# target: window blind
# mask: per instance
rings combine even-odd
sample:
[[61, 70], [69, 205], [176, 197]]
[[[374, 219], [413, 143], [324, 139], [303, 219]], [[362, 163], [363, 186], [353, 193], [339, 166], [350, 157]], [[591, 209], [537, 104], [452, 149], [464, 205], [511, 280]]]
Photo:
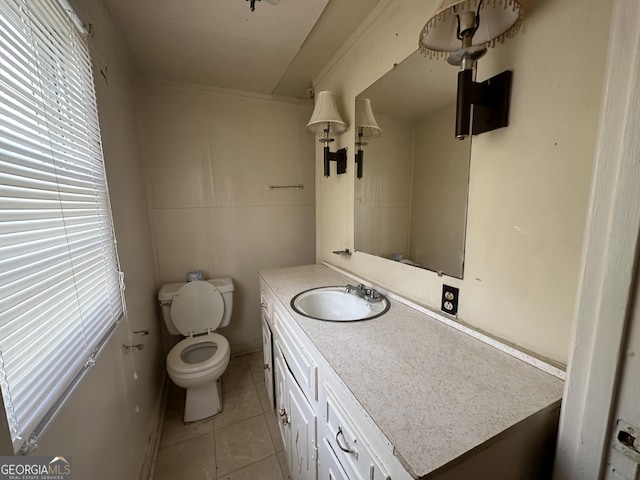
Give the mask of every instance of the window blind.
[[54, 0], [6, 0], [0, 3], [0, 384], [15, 453], [26, 453], [87, 369], [94, 363], [97, 353], [122, 316], [124, 308], [103, 158], [91, 64], [86, 42], [65, 10]]

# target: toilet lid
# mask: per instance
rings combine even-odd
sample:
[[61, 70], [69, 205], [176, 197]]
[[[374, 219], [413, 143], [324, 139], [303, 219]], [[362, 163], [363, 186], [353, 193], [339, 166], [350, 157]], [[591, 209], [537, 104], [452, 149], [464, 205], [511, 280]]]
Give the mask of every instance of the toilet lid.
[[224, 300], [218, 289], [210, 283], [205, 281], [192, 281], [179, 288], [174, 297], [171, 306], [171, 319], [178, 331], [185, 336], [192, 334], [205, 333], [209, 328], [213, 332], [219, 325], [224, 315]]

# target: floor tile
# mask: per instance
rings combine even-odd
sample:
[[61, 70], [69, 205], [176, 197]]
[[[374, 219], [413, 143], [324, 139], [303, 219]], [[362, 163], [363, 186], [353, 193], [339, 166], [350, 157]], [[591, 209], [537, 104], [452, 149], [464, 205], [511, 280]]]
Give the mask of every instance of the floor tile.
[[271, 437], [263, 414], [257, 416], [220, 429], [215, 431], [216, 449], [216, 461], [218, 468], [218, 476], [232, 472], [256, 462], [274, 454], [275, 452]]
[[204, 435], [195, 437], [177, 444], [168, 446], [160, 449], [156, 461], [154, 480], [216, 480], [216, 472], [214, 438], [213, 432]]
[[252, 375], [255, 383], [257, 383], [264, 380], [264, 374], [265, 370], [264, 365], [264, 360], [262, 352], [258, 352], [247, 355], [247, 359], [250, 369]]
[[281, 469], [276, 455], [272, 455], [253, 464], [225, 475], [219, 476], [219, 480], [254, 480], [258, 479], [263, 480], [283, 480]]
[[187, 424], [182, 422], [186, 391], [172, 383], [169, 387], [160, 446], [155, 465], [154, 480], [184, 480], [188, 479], [211, 480], [242, 480], [246, 479], [275, 480], [289, 480], [277, 419], [269, 400], [264, 379], [262, 352], [256, 352], [231, 359], [229, 367], [223, 376], [223, 412], [209, 419]]
[[290, 480], [291, 478], [289, 473], [286, 459], [285, 454], [286, 456], [286, 452], [284, 450], [276, 454], [281, 470], [284, 479], [286, 480]]
[[280, 452], [284, 449], [284, 445], [282, 439], [279, 428], [279, 418], [272, 412], [268, 412], [270, 413], [265, 413], [265, 418], [274, 446], [276, 452]]
[[251, 352], [245, 355], [245, 356], [247, 360], [250, 364], [255, 363], [262, 364], [264, 357], [263, 351], [261, 350], [259, 351]]
[[213, 419], [208, 419], [186, 424], [182, 420], [182, 415], [179, 417], [169, 418], [165, 418], [160, 444], [160, 448], [170, 445], [173, 445], [208, 433], [213, 432]]
[[274, 409], [271, 399], [269, 398], [265, 382], [263, 381], [255, 384], [255, 385], [260, 403], [262, 408], [262, 411], [266, 413], [272, 413]]
[[254, 385], [238, 387], [223, 394], [223, 411], [214, 417], [214, 430], [219, 429], [249, 418], [253, 417], [262, 413], [262, 409], [256, 389]]
[[252, 385], [254, 383], [249, 364], [246, 358], [238, 357], [231, 359], [230, 363], [222, 377], [222, 387], [224, 392], [226, 392], [240, 387]]
[[179, 387], [172, 383], [170, 384], [165, 410], [165, 421], [172, 418], [183, 419], [186, 395], [186, 390]]

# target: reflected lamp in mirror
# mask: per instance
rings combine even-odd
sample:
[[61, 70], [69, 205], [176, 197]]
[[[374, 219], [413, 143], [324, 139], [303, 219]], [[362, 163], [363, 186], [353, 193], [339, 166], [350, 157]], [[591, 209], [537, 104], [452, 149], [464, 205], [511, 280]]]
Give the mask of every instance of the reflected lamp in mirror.
[[446, 53], [451, 53], [446, 60], [452, 65], [459, 66], [455, 136], [461, 140], [470, 134], [478, 134], [507, 126], [511, 80], [511, 71], [505, 71], [481, 83], [475, 83], [474, 76], [476, 61], [486, 53], [488, 47], [492, 47], [517, 33], [523, 21], [523, 10], [519, 0], [443, 0], [439, 8], [423, 28], [420, 35], [419, 47], [422, 53], [437, 58]]
[[330, 152], [329, 143], [334, 141], [334, 136], [343, 133], [346, 129], [346, 124], [342, 119], [339, 113], [334, 97], [330, 91], [322, 91], [317, 94], [315, 106], [313, 113], [306, 127], [308, 131], [315, 133], [320, 142], [324, 143], [324, 177], [330, 177], [330, 161], [336, 161], [337, 165], [337, 174], [341, 174], [346, 172], [347, 157], [346, 148], [339, 149], [337, 152]]
[[[255, 9], [255, 4], [256, 0], [246, 0], [250, 2], [250, 10], [252, 13]], [[279, 4], [280, 0], [264, 0], [267, 1], [265, 2], [275, 6]], [[262, 0], [258, 0], [256, 1], [260, 1]]]
[[359, 180], [363, 175], [363, 168], [364, 152], [362, 148], [368, 144], [365, 139], [369, 137], [376, 137], [381, 135], [381, 130], [374, 117], [370, 99], [366, 98], [356, 99], [356, 122], [357, 138], [356, 143], [357, 149], [355, 159], [357, 170], [356, 175]]

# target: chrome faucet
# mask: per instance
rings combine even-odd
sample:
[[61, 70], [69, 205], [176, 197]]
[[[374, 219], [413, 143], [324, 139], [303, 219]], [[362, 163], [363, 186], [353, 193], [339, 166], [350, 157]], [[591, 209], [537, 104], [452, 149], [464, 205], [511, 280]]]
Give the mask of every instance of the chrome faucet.
[[370, 302], [378, 302], [382, 300], [380, 293], [373, 289], [367, 287], [363, 284], [359, 284], [358, 286], [354, 286], [349, 284], [345, 288], [345, 292], [348, 293], [353, 292], [360, 297]]

